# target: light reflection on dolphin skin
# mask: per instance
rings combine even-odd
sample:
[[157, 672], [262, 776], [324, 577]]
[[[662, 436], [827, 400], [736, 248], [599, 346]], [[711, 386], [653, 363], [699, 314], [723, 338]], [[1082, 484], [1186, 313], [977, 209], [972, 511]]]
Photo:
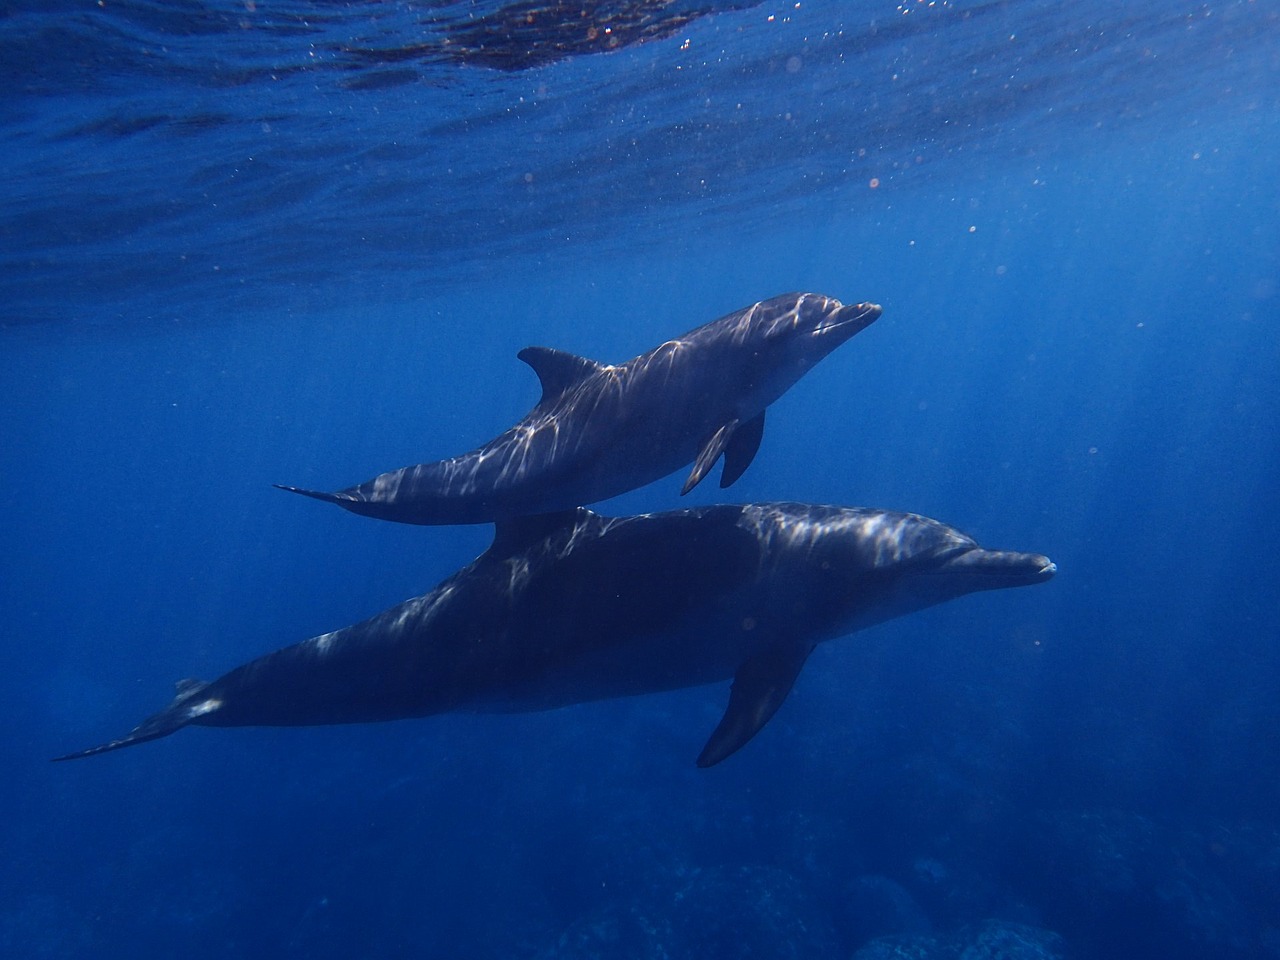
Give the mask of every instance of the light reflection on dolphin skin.
[[986, 550], [955, 528], [915, 514], [789, 503], [714, 506], [612, 519], [581, 509], [499, 523], [490, 549], [429, 592], [360, 623], [268, 654], [207, 683], [183, 680], [173, 703], [122, 738], [59, 759], [84, 757], [163, 737], [189, 724], [213, 726], [308, 725], [384, 721], [452, 712], [518, 712], [733, 680], [727, 711], [697, 760], [701, 767], [718, 763], [752, 738], [782, 704], [815, 644], [976, 591], [1028, 585], [1050, 580], [1057, 568], [1042, 555]]
[[765, 410], [827, 354], [878, 319], [882, 308], [872, 303], [848, 304], [814, 293], [792, 293], [758, 303], [703, 326], [620, 365], [607, 365], [549, 348], [529, 347], [518, 354], [540, 377], [543, 395], [525, 419], [482, 447], [450, 459], [403, 468], [333, 494], [280, 485], [283, 489], [337, 504], [355, 513], [400, 522], [431, 525], [478, 523], [570, 509], [625, 493], [695, 463], [682, 492], [687, 494], [723, 456], [722, 488], [734, 482], [753, 460], [763, 435]]

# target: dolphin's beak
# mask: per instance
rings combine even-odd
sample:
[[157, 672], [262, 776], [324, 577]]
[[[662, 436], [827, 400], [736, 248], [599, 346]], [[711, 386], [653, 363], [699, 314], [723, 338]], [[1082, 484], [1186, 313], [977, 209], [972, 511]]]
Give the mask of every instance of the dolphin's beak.
[[813, 331], [813, 335], [822, 335], [837, 330], [847, 336], [852, 336], [864, 329], [881, 316], [882, 310], [880, 305], [868, 302], [846, 305], [833, 300], [834, 309]]
[[1057, 570], [1056, 564], [1043, 555], [1008, 551], [999, 551], [974, 548], [950, 557], [932, 572], [947, 574], [962, 574], [971, 578], [975, 590], [1031, 585], [1047, 581], [1053, 577]]

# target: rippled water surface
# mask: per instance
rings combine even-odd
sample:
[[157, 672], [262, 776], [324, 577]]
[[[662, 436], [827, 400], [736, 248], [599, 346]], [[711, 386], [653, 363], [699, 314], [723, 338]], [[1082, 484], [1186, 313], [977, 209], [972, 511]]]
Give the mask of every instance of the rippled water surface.
[[180, 290], [226, 303], [275, 299], [292, 284], [384, 284], [403, 290], [473, 278], [500, 256], [535, 253], [558, 262], [605, 249], [625, 254], [640, 230], [651, 243], [691, 229], [761, 230], [778, 217], [811, 216], [815, 206], [856, 214], [877, 209], [865, 186], [912, 192], [1021, 157], [1051, 166], [1127, 138], [1269, 110], [1276, 11], [1267, 3], [880, 2], [825, 0], [800, 4], [661, 2], [547, 4], [502, 2], [394, 3], [89, 3], [10, 3], [0, 43], [9, 192], [0, 220], [0, 282], [11, 323], [56, 319], [71, 297], [77, 305], [153, 297], [156, 312]]

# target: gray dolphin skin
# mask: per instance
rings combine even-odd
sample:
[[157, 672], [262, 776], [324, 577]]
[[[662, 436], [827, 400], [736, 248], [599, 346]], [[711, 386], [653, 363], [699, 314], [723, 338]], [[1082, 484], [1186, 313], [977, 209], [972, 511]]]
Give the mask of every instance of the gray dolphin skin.
[[682, 494], [696, 486], [723, 455], [721, 487], [730, 486], [749, 466], [762, 440], [765, 410], [820, 360], [880, 317], [881, 307], [870, 303], [848, 304], [815, 293], [791, 293], [760, 302], [693, 330], [616, 367], [545, 347], [529, 347], [517, 354], [539, 376], [543, 395], [528, 415], [506, 432], [477, 449], [453, 458], [400, 469], [333, 494], [277, 484], [286, 490], [339, 505], [355, 513], [388, 520], [423, 525], [480, 523], [571, 509], [619, 495], [663, 477], [693, 461]]
[[719, 763], [750, 740], [778, 710], [816, 644], [973, 592], [1041, 583], [1053, 577], [1057, 567], [1042, 555], [988, 550], [954, 528], [915, 514], [791, 503], [716, 506], [611, 519], [583, 509], [498, 523], [494, 543], [478, 559], [425, 594], [352, 626], [298, 643], [242, 665], [213, 682], [182, 681], [174, 702], [119, 739], [57, 759], [82, 758], [163, 737], [185, 726], [292, 726], [386, 721], [452, 712], [519, 712], [733, 680], [727, 710], [696, 761], [704, 767]]

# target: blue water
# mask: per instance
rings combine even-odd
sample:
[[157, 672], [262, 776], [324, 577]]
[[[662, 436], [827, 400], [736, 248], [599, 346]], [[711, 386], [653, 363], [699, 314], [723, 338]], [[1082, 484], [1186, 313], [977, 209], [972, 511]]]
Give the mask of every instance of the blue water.
[[[17, 0], [0, 17], [4, 187], [0, 199], [0, 550], [1, 952], [12, 957], [883, 957], [1280, 958], [1280, 575], [1280, 9], [1273, 2], [731, 3], [186, 3]], [[355, 621], [426, 589], [485, 549], [488, 527], [414, 528], [378, 522], [271, 490], [271, 482], [330, 489], [474, 447], [524, 414], [539, 392], [515, 351], [539, 343], [614, 362], [755, 300], [798, 288], [884, 304], [884, 318], [821, 363], [773, 408], [757, 462], [728, 492], [706, 482], [681, 502], [676, 476], [596, 508], [619, 514], [708, 502], [789, 499], [913, 510], [961, 527], [988, 546], [1048, 553], [1060, 571], [1046, 586], [973, 596], [819, 648], [777, 717], [743, 751], [709, 771], [692, 764], [728, 697], [718, 686], [531, 714], [314, 729], [201, 729], [73, 765], [47, 759], [119, 735], [168, 701], [175, 679], [212, 676], [267, 651]]]

